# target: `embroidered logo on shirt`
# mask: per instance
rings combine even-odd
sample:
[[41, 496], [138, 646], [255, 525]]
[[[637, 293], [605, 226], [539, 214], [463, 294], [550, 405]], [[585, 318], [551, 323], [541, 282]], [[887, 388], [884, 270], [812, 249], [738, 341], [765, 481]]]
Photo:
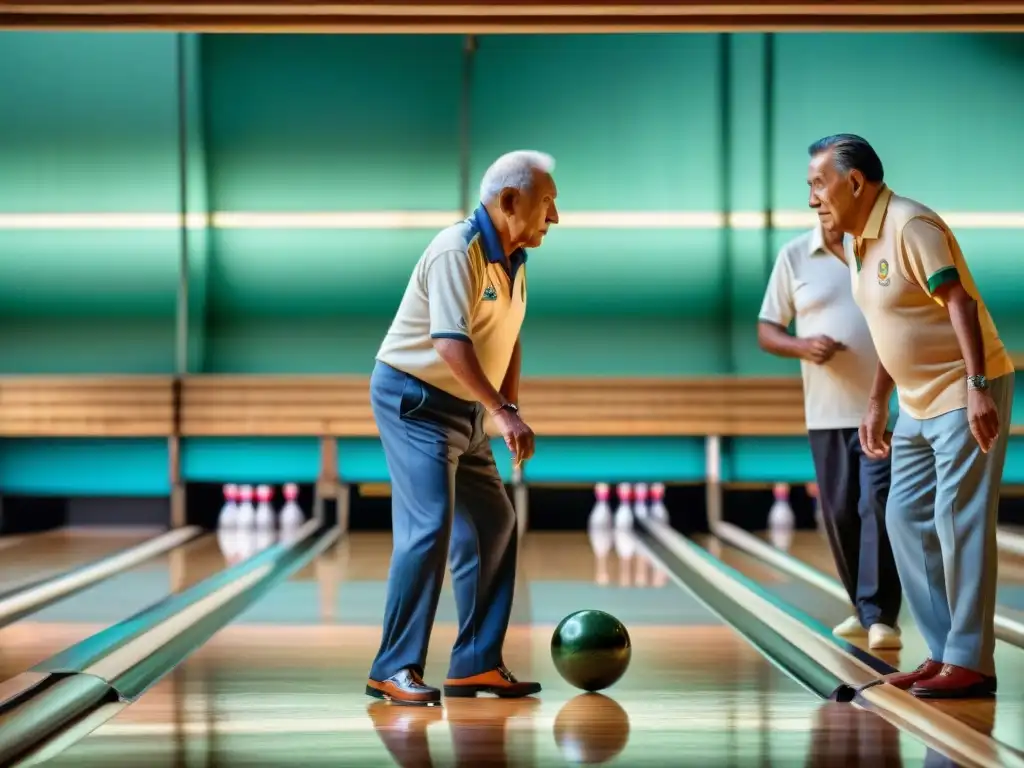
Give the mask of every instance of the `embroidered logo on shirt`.
[[884, 259], [879, 262], [877, 270], [877, 276], [879, 285], [884, 286], [882, 287], [890, 285], [889, 272], [889, 265], [887, 260]]
[[483, 300], [488, 301], [493, 301], [497, 300], [497, 291], [493, 285], [488, 285], [483, 294]]

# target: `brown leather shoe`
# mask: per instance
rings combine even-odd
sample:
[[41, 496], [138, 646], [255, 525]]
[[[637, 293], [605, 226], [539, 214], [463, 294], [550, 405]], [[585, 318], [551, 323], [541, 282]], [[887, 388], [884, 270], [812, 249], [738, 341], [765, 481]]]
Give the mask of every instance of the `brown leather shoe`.
[[939, 674], [943, 667], [941, 663], [928, 659], [915, 670], [905, 673], [896, 673], [883, 678], [887, 683], [902, 690], [910, 690], [914, 685], [920, 681], [926, 680]]
[[427, 686], [418, 672], [414, 670], [406, 668], [389, 678], [381, 682], [369, 679], [365, 690], [366, 694], [373, 697], [387, 700], [399, 705], [432, 706], [440, 703], [440, 693], [438, 689]]
[[501, 665], [494, 669], [475, 676], [457, 679], [445, 679], [444, 688], [445, 695], [449, 697], [474, 697], [479, 693], [490, 693], [503, 698], [519, 698], [532, 695], [541, 691], [541, 685], [536, 682], [519, 682], [505, 666]]
[[937, 675], [915, 683], [909, 691], [913, 696], [924, 698], [985, 698], [993, 696], [996, 692], [996, 678], [962, 667], [946, 664]]

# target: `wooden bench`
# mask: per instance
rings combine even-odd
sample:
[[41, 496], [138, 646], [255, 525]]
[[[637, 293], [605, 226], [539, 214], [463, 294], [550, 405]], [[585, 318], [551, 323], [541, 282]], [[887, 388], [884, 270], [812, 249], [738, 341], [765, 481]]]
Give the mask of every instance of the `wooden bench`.
[[0, 377], [0, 437], [153, 437], [170, 436], [175, 433], [175, 414], [173, 381], [171, 377], [154, 376], [125, 377], [61, 376], [13, 377]]
[[[679, 378], [536, 378], [523, 381], [520, 404], [529, 422], [539, 435], [554, 436], [604, 437], [611, 436], [795, 435], [805, 433], [802, 391], [799, 378]], [[182, 381], [181, 434], [185, 436], [275, 436], [296, 435], [357, 437], [377, 435], [369, 401], [368, 379], [361, 377], [299, 377], [193, 376]]]

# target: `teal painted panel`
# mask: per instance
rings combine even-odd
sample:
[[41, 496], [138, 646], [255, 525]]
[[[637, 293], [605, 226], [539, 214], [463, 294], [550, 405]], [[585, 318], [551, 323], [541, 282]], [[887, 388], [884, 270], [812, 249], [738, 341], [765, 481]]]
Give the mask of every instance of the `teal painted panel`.
[[338, 440], [338, 469], [340, 480], [350, 483], [386, 483], [391, 481], [382, 445], [378, 437], [371, 438], [342, 438]]
[[4, 32], [0, 34], [0, 72], [5, 73], [0, 90], [0, 116], [0, 212], [174, 212], [177, 206], [177, 103], [174, 35], [165, 33], [133, 34], [40, 32]]
[[1024, 436], [1010, 436], [1008, 444], [1007, 455], [1003, 475], [1003, 485], [1024, 485]]
[[320, 460], [320, 447], [318, 439], [306, 437], [274, 438], [257, 437], [219, 438], [194, 438], [183, 438], [181, 446], [181, 474], [186, 481], [199, 482], [270, 483], [313, 483], [319, 474]]
[[146, 317], [94, 318], [57, 317], [51, 318], [0, 318], [0, 374], [170, 374], [174, 372], [175, 323], [173, 317], [160, 318]]
[[578, 438], [538, 436], [535, 456], [524, 466], [524, 476], [527, 482], [617, 482], [621, 481], [674, 482], [704, 481], [705, 477], [705, 448], [703, 438]]
[[167, 439], [33, 439], [5, 439], [0, 442], [0, 492], [9, 494], [95, 496], [161, 496], [170, 494], [168, 446]]
[[0, 317], [175, 317], [179, 264], [179, 234], [172, 230], [0, 230]]
[[757, 437], [735, 437], [722, 440], [722, 482], [810, 482], [814, 480], [814, 468], [807, 437], [785, 437], [779, 438]]
[[[217, 230], [212, 241], [214, 254], [209, 273], [208, 311], [214, 315], [243, 315], [247, 317], [291, 317], [394, 312], [415, 266], [436, 230], [292, 230]], [[717, 230], [605, 230], [555, 229], [542, 247], [531, 253], [529, 264], [529, 315], [605, 315], [610, 312], [629, 316], [674, 314], [703, 317], [720, 306], [724, 289], [721, 253], [722, 233]]]
[[[855, 132], [871, 141], [884, 161], [886, 177], [897, 191], [941, 210], [986, 211], [1024, 211], [1024, 185], [1020, 185], [1019, 172], [1024, 165], [1024, 145], [1017, 139], [1024, 120], [1024, 99], [1013, 97], [1024, 92], [1024, 34], [777, 34], [775, 35], [774, 178], [773, 201], [775, 208], [798, 209], [806, 206], [807, 145], [830, 133]], [[813, 64], [828, 61], [829, 81], [842, 84], [835, 98], [822, 98], [821, 69]]]
[[[487, 167], [501, 153], [520, 148], [538, 149], [554, 154], [562, 210], [716, 210], [720, 200], [719, 164], [722, 129], [719, 107], [719, 36], [698, 34], [618, 35], [485, 35], [478, 37], [471, 97], [471, 199], [478, 199], [479, 180]], [[543, 109], [505, 109], [507, 95], [524, 99], [530, 87], [542, 94]]]
[[[351, 483], [379, 483], [391, 482], [391, 478], [388, 470], [383, 448], [378, 438], [343, 438], [338, 440], [338, 472], [343, 481]], [[506, 483], [511, 482], [512, 478], [510, 454], [503, 441], [499, 438], [491, 441], [492, 450], [499, 473]]]
[[210, 161], [210, 188], [215, 209], [255, 211], [278, 210], [457, 210], [459, 206], [459, 114], [463, 37], [452, 35], [206, 35], [202, 37], [207, 111], [207, 150]]
[[[728, 330], [713, 318], [647, 317], [618, 316], [598, 317], [534, 317], [529, 313], [522, 332], [524, 376], [654, 376], [711, 375], [727, 372]], [[324, 374], [335, 373], [370, 375], [374, 359], [392, 318], [388, 315], [360, 315], [348, 317], [277, 319], [212, 318], [206, 330], [206, 373], [295, 374]]]

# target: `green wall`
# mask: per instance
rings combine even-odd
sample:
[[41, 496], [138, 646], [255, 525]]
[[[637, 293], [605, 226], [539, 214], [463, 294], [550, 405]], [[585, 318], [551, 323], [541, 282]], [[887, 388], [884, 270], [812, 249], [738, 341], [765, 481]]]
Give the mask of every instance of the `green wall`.
[[[943, 210], [1024, 212], [1024, 188], [1016, 181], [1024, 151], [1015, 137], [1024, 109], [1024, 35], [877, 34], [483, 36], [469, 54], [462, 36], [306, 36], [8, 33], [0, 34], [0, 174], [0, 213], [156, 213], [167, 219], [160, 227], [91, 229], [0, 227], [0, 372], [168, 372], [175, 369], [180, 253], [188, 254], [188, 295], [182, 303], [188, 370], [195, 372], [366, 372], [414, 262], [435, 230], [178, 228], [174, 217], [219, 212], [460, 211], [489, 161], [505, 150], [529, 145], [554, 153], [563, 211], [757, 212], [804, 209], [806, 145], [821, 134], [842, 130], [862, 131], [880, 148], [893, 187]], [[767, 270], [778, 247], [799, 232], [758, 229], [579, 229], [557, 228], [531, 261], [532, 301], [524, 337], [526, 374], [661, 375], [795, 373], [795, 363], [773, 359], [757, 351], [753, 328]], [[1024, 348], [1024, 316], [1015, 303], [1016, 256], [1024, 245], [1024, 229], [958, 232], [1001, 330], [1010, 347]]]
[[[203, 224], [216, 213], [447, 211], [458, 217], [489, 161], [509, 148], [536, 147], [555, 154], [562, 212], [761, 212], [806, 209], [806, 145], [824, 133], [860, 131], [877, 145], [893, 187], [942, 211], [1024, 213], [1024, 146], [1017, 138], [1024, 115], [1024, 35], [880, 34], [483, 36], [471, 52], [461, 36], [310, 36], [0, 33], [0, 373], [328, 373], [366, 373], [413, 265], [436, 229], [226, 228]], [[526, 375], [659, 375], [796, 373], [796, 363], [772, 358], [756, 349], [754, 326], [767, 273], [778, 247], [800, 232], [761, 228], [589, 229], [556, 228], [531, 259], [531, 307], [524, 334]], [[701, 441], [547, 441], [528, 470], [534, 480], [602, 479], [615, 470], [639, 479], [700, 479]], [[978, 281], [1010, 349], [1024, 350], [1024, 314], [1016, 297], [1024, 229], [957, 231]], [[59, 463], [73, 459], [76, 491], [120, 489], [93, 461], [102, 454], [113, 468], [128, 445], [8, 441], [0, 446], [0, 487], [39, 490]], [[308, 479], [315, 443], [190, 441], [183, 459], [187, 476], [211, 480], [257, 465]], [[810, 466], [804, 441], [732, 440], [724, 446], [725, 473], [730, 479], [809, 479]], [[346, 443], [342, 474], [352, 480], [387, 477], [376, 440]], [[159, 222], [73, 228], [16, 214], [156, 214]], [[166, 493], [165, 449], [154, 442], [145, 455], [149, 492]], [[1007, 479], [1024, 481], [1024, 463], [1011, 461]]]

